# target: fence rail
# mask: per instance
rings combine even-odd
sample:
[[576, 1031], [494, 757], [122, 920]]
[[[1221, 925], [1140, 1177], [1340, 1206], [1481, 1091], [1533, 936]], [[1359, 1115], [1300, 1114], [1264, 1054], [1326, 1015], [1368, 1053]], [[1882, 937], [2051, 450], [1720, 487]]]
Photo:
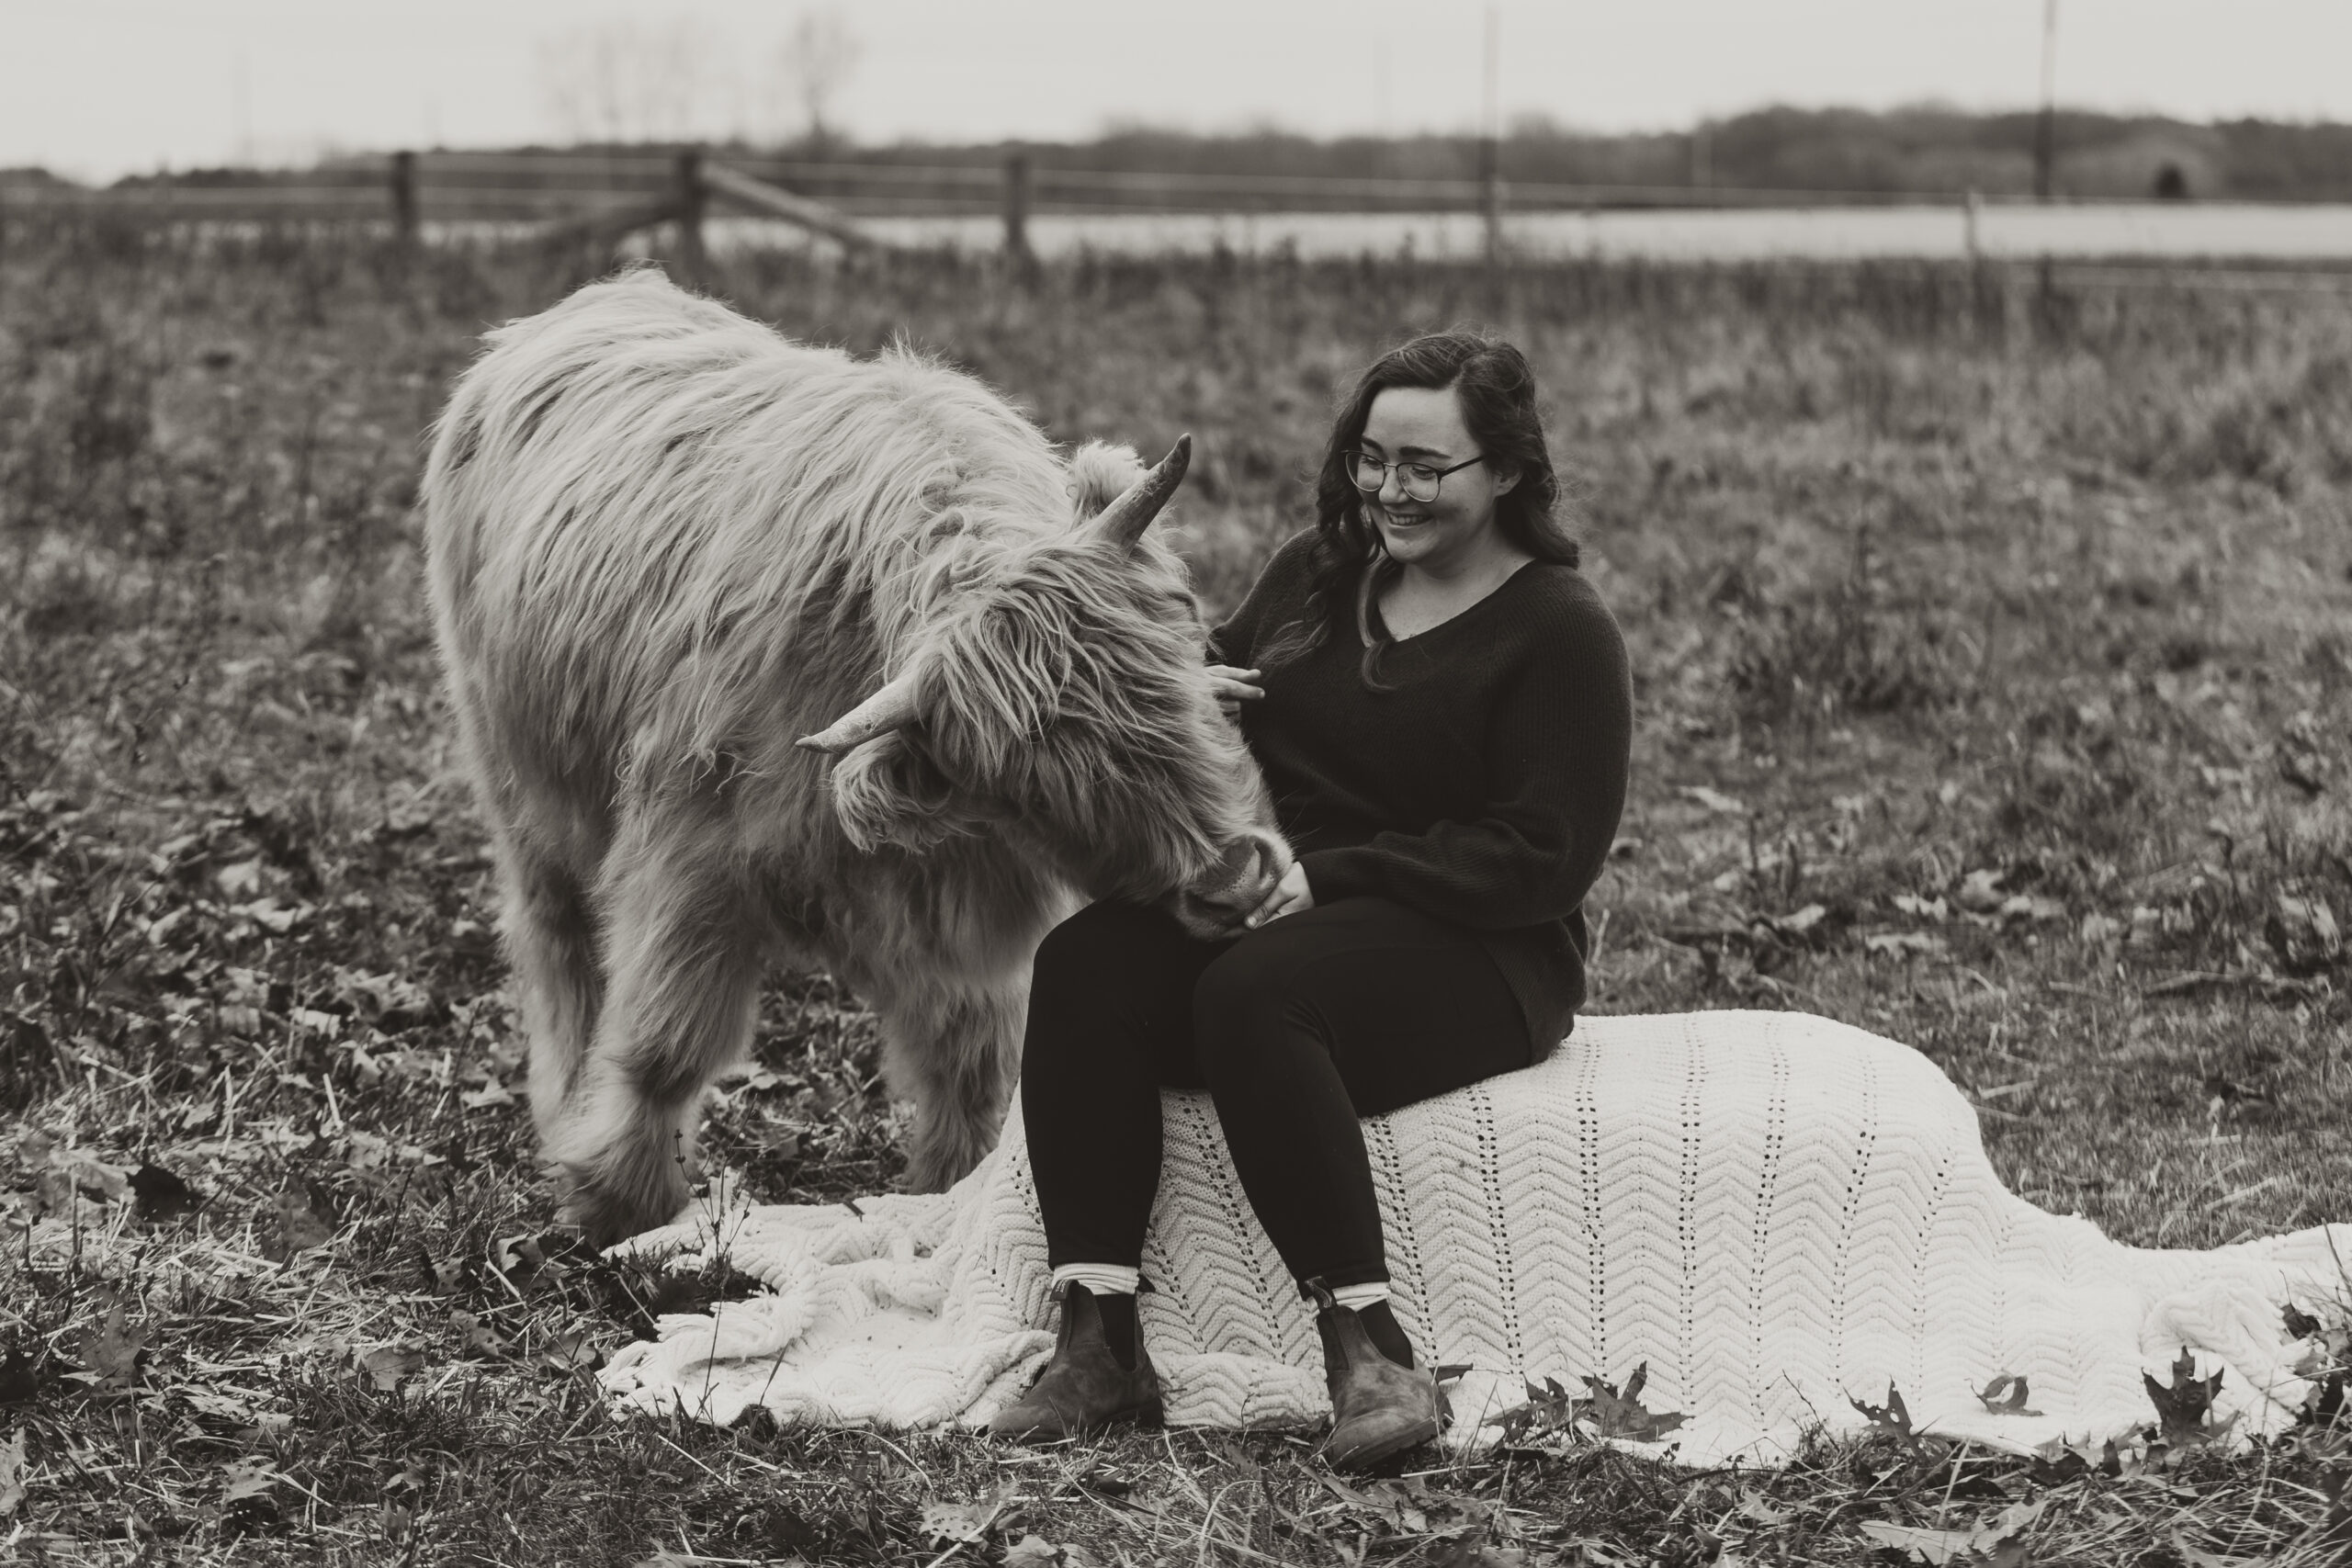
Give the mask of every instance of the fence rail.
[[[737, 212], [786, 220], [854, 248], [878, 243], [865, 219], [1001, 217], [1004, 250], [1025, 260], [1032, 220], [1041, 216], [1179, 214], [1481, 214], [1489, 261], [1502, 254], [1502, 217], [1630, 209], [1938, 207], [1963, 215], [1963, 254], [1977, 257], [1977, 212], [1987, 206], [1975, 194], [1510, 183], [1490, 171], [1483, 178], [1386, 178], [1129, 172], [1044, 166], [1019, 152], [996, 164], [830, 162], [729, 155], [722, 160], [688, 147], [675, 152], [407, 152], [336, 161], [296, 175], [236, 176], [210, 182], [161, 181], [101, 190], [40, 186], [0, 186], [0, 220], [17, 212], [91, 212], [156, 221], [387, 222], [404, 242], [419, 241], [428, 225], [523, 225], [554, 235], [612, 243], [634, 230], [666, 224], [682, 260], [699, 263], [707, 218]], [[2246, 272], [2244, 288], [2278, 287], [2267, 272]]]
[[[1041, 166], [1017, 153], [999, 164], [826, 163], [736, 155], [709, 164], [843, 209], [964, 215], [980, 209], [1086, 212], [1155, 211], [1312, 212], [1482, 211], [1498, 197], [1516, 212], [1644, 207], [1962, 205], [1966, 193], [1761, 189], [1711, 186], [1513, 183], [1496, 178], [1367, 177], [1109, 171]], [[93, 191], [58, 186], [0, 188], [0, 202], [17, 208], [173, 212], [197, 209], [275, 216], [334, 209], [374, 197], [378, 218], [397, 219], [406, 208], [428, 218], [443, 210], [529, 220], [558, 202], [616, 203], [674, 189], [679, 157], [695, 153], [490, 152], [435, 151], [338, 161], [288, 176], [257, 176], [214, 184], [167, 181]]]

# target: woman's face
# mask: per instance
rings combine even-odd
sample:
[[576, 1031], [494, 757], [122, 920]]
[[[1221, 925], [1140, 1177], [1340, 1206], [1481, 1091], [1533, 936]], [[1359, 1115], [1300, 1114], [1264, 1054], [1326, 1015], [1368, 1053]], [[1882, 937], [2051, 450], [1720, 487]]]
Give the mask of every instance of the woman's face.
[[[1389, 556], [1399, 562], [1440, 570], [1471, 560], [1502, 542], [1495, 523], [1496, 501], [1517, 482], [1516, 472], [1497, 476], [1490, 462], [1479, 461], [1443, 475], [1433, 501], [1419, 501], [1406, 494], [1401, 476], [1392, 468], [1376, 495], [1365, 495], [1364, 513], [1378, 530]], [[1374, 396], [1359, 446], [1366, 454], [1389, 464], [1416, 463], [1442, 471], [1483, 455], [1464, 424], [1453, 389], [1388, 388]]]

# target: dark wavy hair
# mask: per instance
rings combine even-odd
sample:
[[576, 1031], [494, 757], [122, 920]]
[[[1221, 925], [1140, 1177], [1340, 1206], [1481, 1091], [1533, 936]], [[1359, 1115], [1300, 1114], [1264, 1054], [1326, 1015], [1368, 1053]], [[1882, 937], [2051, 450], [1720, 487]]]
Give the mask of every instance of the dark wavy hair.
[[1364, 515], [1363, 496], [1348, 475], [1348, 458], [1361, 444], [1373, 403], [1380, 392], [1396, 387], [1453, 391], [1464, 426], [1494, 474], [1517, 474], [1517, 484], [1496, 499], [1496, 524], [1509, 541], [1537, 559], [1575, 567], [1580, 558], [1577, 542], [1555, 515], [1560, 491], [1544, 436], [1533, 376], [1521, 351], [1507, 341], [1473, 329], [1458, 329], [1419, 336], [1387, 352], [1366, 369], [1337, 413], [1316, 481], [1316, 526], [1309, 589], [1301, 618], [1277, 630], [1258, 653], [1255, 662], [1271, 669], [1302, 657], [1350, 625], [1366, 646], [1361, 671], [1366, 686], [1380, 691], [1379, 665], [1389, 640], [1373, 636], [1368, 606], [1402, 568], [1386, 555], [1376, 528]]

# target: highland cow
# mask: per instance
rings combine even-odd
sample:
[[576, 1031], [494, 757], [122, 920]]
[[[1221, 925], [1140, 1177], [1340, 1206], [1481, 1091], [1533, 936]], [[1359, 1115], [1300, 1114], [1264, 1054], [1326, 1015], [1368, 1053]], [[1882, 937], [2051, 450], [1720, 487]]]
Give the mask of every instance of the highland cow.
[[1090, 446], [1064, 462], [1035, 427], [978, 381], [899, 348], [870, 360], [802, 345], [641, 269], [492, 332], [439, 420], [423, 489], [438, 643], [463, 749], [494, 844], [505, 939], [529, 1045], [531, 1106], [575, 1220], [606, 1241], [678, 1213], [701, 1091], [749, 1046], [763, 965], [824, 966], [856, 990], [880, 1020], [888, 1084], [916, 1103], [908, 1181], [933, 1190], [960, 1177], [991, 1146], [1018, 1058], [1031, 957], [1045, 931], [1088, 897], [1163, 900], [1198, 934], [1232, 930], [1290, 863], [1253, 763], [1211, 693], [1186, 570], [1148, 526], [1182, 478], [1188, 441], [1147, 474], [1126, 449]]

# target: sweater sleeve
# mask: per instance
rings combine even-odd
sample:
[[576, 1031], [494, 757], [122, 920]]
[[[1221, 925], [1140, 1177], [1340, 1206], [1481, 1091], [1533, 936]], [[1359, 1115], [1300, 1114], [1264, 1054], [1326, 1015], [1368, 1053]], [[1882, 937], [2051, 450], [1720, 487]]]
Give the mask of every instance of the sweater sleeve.
[[1303, 605], [1315, 534], [1310, 528], [1290, 537], [1270, 558], [1240, 606], [1226, 620], [1209, 632], [1206, 652], [1207, 660], [1249, 669], [1262, 638], [1286, 622]]
[[1604, 606], [1589, 596], [1565, 605], [1556, 630], [1542, 638], [1501, 693], [1487, 729], [1485, 766], [1489, 799], [1476, 819], [1438, 821], [1423, 833], [1381, 832], [1365, 844], [1311, 852], [1299, 857], [1317, 904], [1354, 896], [1384, 896], [1433, 917], [1476, 929], [1504, 930], [1565, 918], [1581, 905], [1606, 863], [1626, 793], [1632, 723], [1630, 676], [1622, 635]]

